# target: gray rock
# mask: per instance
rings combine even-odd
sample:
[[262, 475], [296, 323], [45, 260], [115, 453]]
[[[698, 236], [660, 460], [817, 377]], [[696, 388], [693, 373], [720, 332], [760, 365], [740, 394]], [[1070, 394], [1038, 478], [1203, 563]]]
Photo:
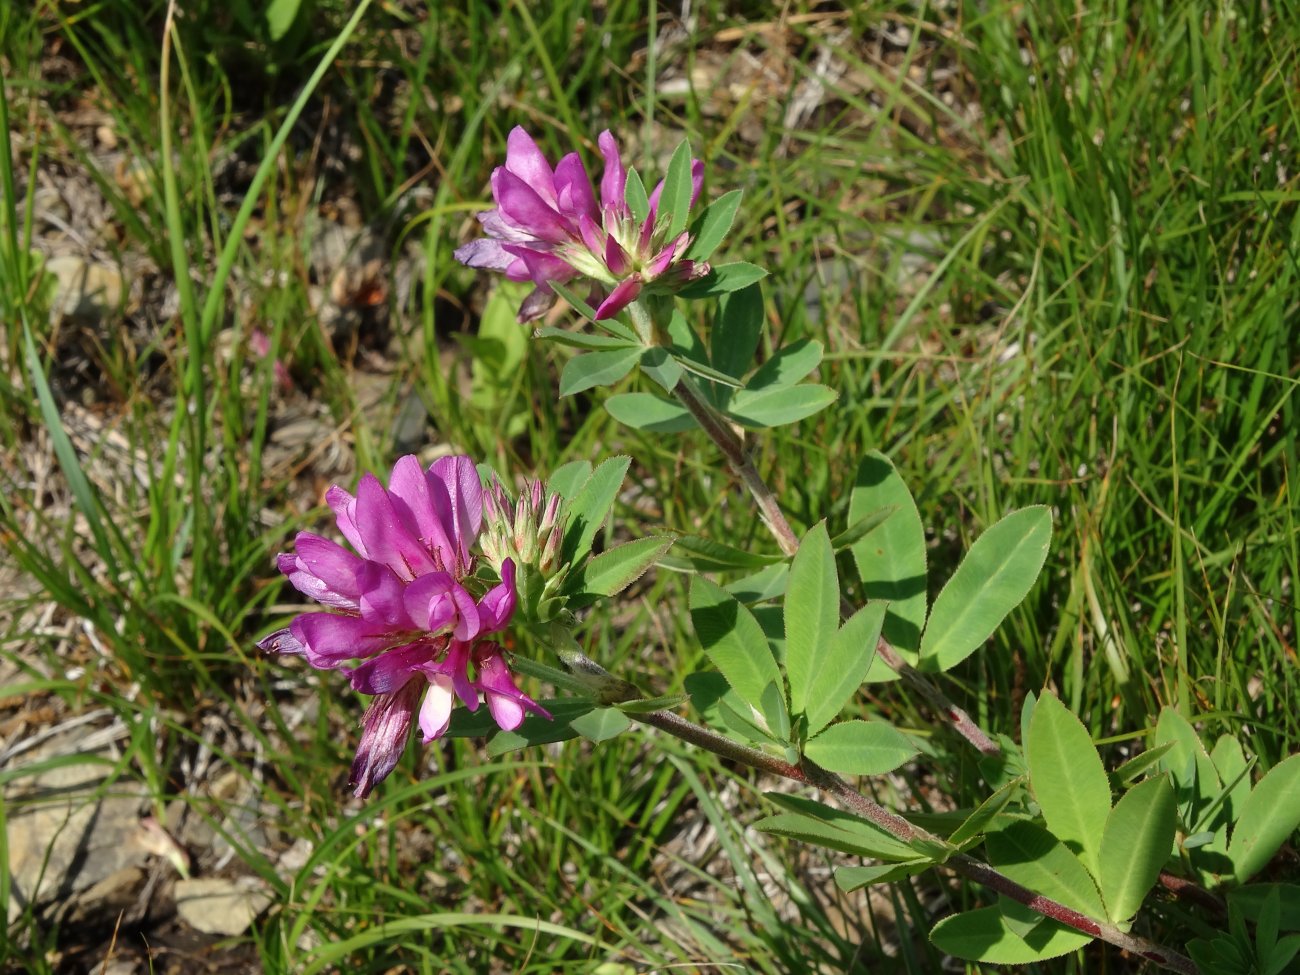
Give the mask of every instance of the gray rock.
[[241, 877], [233, 880], [222, 878], [203, 878], [177, 881], [173, 895], [180, 919], [198, 932], [226, 936], [236, 936], [246, 931], [256, 917], [272, 903], [273, 898], [259, 879], [248, 877]]

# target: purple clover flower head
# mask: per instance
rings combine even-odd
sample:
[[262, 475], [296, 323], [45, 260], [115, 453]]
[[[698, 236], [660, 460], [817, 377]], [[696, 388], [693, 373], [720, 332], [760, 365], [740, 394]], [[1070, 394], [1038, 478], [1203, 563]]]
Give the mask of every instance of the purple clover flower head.
[[[542, 316], [555, 299], [551, 284], [583, 279], [595, 286], [596, 319], [612, 318], [645, 291], [671, 291], [710, 272], [707, 262], [684, 259], [692, 238], [684, 231], [668, 239], [668, 226], [657, 219], [662, 180], [649, 197], [649, 214], [643, 222], [636, 219], [626, 201], [626, 174], [615, 139], [607, 129], [596, 140], [605, 163], [598, 198], [579, 154], [570, 152], [552, 168], [534, 140], [519, 126], [508, 135], [505, 165], [493, 170], [491, 186], [495, 208], [477, 215], [486, 234], [456, 250], [455, 258], [468, 266], [502, 272], [512, 281], [532, 281], [535, 287], [520, 307], [518, 318], [523, 323]], [[703, 162], [691, 161], [692, 207], [701, 193]]]
[[342, 669], [355, 689], [374, 698], [366, 714], [351, 780], [362, 798], [395, 767], [417, 718], [426, 744], [447, 732], [454, 696], [474, 711], [486, 697], [491, 715], [503, 729], [515, 730], [528, 712], [551, 716], [515, 686], [502, 647], [483, 638], [505, 630], [517, 608], [516, 565], [508, 559], [498, 564], [499, 584], [490, 587], [475, 577], [485, 495], [473, 461], [465, 455], [441, 458], [425, 471], [413, 455], [397, 461], [386, 488], [370, 473], [362, 477], [355, 496], [335, 486], [325, 495], [340, 530], [354, 551], [310, 532], [298, 533], [293, 552], [278, 556], [278, 566], [296, 589], [332, 611], [306, 612], [259, 643], [264, 650], [301, 655], [317, 669]]

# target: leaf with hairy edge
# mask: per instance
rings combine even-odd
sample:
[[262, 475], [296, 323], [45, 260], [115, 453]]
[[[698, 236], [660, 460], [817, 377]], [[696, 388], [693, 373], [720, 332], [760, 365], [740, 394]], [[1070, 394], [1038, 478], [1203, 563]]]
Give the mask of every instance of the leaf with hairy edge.
[[697, 425], [695, 420], [685, 408], [675, 403], [664, 400], [650, 393], [626, 393], [610, 396], [605, 402], [605, 409], [617, 420], [632, 428], [655, 432], [672, 433], [694, 429]]
[[949, 837], [949, 842], [955, 846], [962, 846], [984, 834], [989, 827], [997, 822], [999, 815], [1025, 783], [1023, 777], [1017, 777], [1004, 785], [980, 804], [970, 815]]
[[692, 161], [691, 148], [688, 141], [683, 140], [676, 148], [671, 158], [660, 195], [656, 218], [658, 224], [666, 224], [666, 239], [673, 239], [685, 229], [688, 221], [692, 192]]
[[849, 720], [832, 725], [807, 742], [804, 751], [807, 758], [830, 771], [850, 775], [880, 775], [895, 770], [919, 753], [911, 740], [884, 721]]
[[946, 671], [961, 662], [987, 640], [1009, 612], [1022, 602], [1040, 573], [1048, 551], [1052, 530], [1050, 510], [1045, 506], [1036, 506], [1012, 512], [984, 532], [975, 542], [935, 601], [921, 644], [921, 670]]
[[931, 930], [930, 940], [938, 949], [958, 958], [991, 964], [1016, 965], [1051, 959], [1074, 951], [1094, 940], [1089, 936], [1046, 918], [1023, 938], [1015, 932], [997, 907], [987, 907], [951, 916], [941, 921]]
[[784, 596], [788, 585], [789, 564], [777, 563], [727, 585], [725, 589], [742, 602], [751, 605]]
[[1189, 815], [1185, 826], [1200, 830], [1204, 825], [1199, 818], [1222, 789], [1217, 770], [1193, 726], [1172, 707], [1163, 707], [1158, 719], [1154, 741], [1157, 745], [1172, 743], [1172, 747], [1159, 764], [1162, 769], [1169, 772], [1176, 790], [1179, 804], [1185, 806]]
[[838, 629], [840, 592], [834, 557], [824, 521], [820, 522], [806, 533], [793, 559], [784, 607], [784, 626], [786, 645], [784, 662], [789, 682], [791, 710], [796, 717], [806, 712], [809, 690], [821, 656], [828, 651]]
[[792, 424], [814, 415], [832, 404], [838, 397], [838, 393], [829, 387], [817, 384], [802, 384], [788, 387], [773, 387], [757, 391], [741, 390], [732, 395], [726, 409], [726, 414], [744, 427], [762, 429]]
[[[766, 797], [787, 811], [755, 824], [756, 828], [851, 853], [896, 862], [914, 861], [918, 858], [916, 851], [871, 822], [851, 814], [802, 797], [767, 792]], [[824, 837], [830, 842], [824, 842], [817, 837]]]
[[1238, 820], [1233, 828], [1228, 848], [1236, 879], [1243, 882], [1258, 873], [1300, 825], [1300, 755], [1294, 755], [1272, 767], [1254, 787], [1241, 806]]
[[990, 862], [1011, 879], [1030, 889], [1091, 917], [1105, 920], [1106, 912], [1096, 884], [1081, 860], [1058, 839], [1037, 823], [1026, 820], [1018, 820], [999, 830], [989, 832], [985, 839], [985, 847]]
[[588, 605], [599, 597], [616, 595], [643, 575], [673, 545], [674, 539], [668, 536], [649, 536], [628, 542], [607, 550], [589, 560], [566, 580], [563, 592], [570, 596], [570, 608], [578, 608]]
[[710, 356], [714, 368], [739, 380], [748, 372], [753, 363], [765, 322], [765, 313], [762, 289], [757, 283], [721, 297], [710, 335]]
[[642, 178], [634, 168], [629, 168], [626, 173], [625, 188], [625, 202], [635, 220], [642, 223], [648, 218], [649, 210], [648, 196]]
[[1054, 694], [1046, 693], [1035, 705], [1025, 746], [1031, 788], [1051, 832], [1079, 856], [1092, 874], [1097, 875], [1103, 831], [1111, 809], [1109, 780], [1088, 731]]
[[630, 463], [630, 457], [620, 456], [608, 460], [599, 465], [583, 485], [569, 501], [567, 519], [561, 547], [561, 563], [575, 564], [590, 551], [597, 533], [607, 518], [621, 487]]
[[[535, 334], [538, 338], [551, 340], [560, 345], [587, 350], [602, 350], [640, 348], [639, 344], [619, 337], [567, 330], [550, 326], [545, 326], [536, 330]], [[522, 332], [511, 313], [510, 326], [517, 332]]]
[[744, 261], [714, 266], [708, 275], [683, 287], [677, 292], [678, 296], [687, 299], [705, 298], [734, 292], [753, 284], [767, 276], [767, 270]]
[[816, 369], [822, 360], [824, 350], [822, 344], [816, 340], [801, 339], [783, 348], [761, 366], [744, 386], [749, 391], [790, 386], [798, 383]]
[[565, 365], [562, 371], [559, 388], [560, 397], [569, 396], [593, 387], [612, 385], [626, 376], [642, 357], [642, 350], [638, 347], [625, 347], [581, 354], [573, 357]]
[[761, 708], [763, 694], [769, 684], [781, 682], [780, 671], [766, 638], [750, 610], [725, 591], [707, 579], [697, 576], [692, 579], [689, 594], [689, 609], [696, 633], [708, 657], [744, 702], [756, 709]]
[[692, 226], [693, 241], [685, 256], [689, 261], [707, 261], [722, 242], [730, 230], [742, 196], [742, 190], [732, 190], [716, 199], [703, 210]]
[[547, 483], [547, 490], [561, 495], [566, 501], [572, 499], [581, 487], [590, 478], [593, 468], [592, 464], [585, 460], [577, 460], [565, 464], [553, 471]]
[[737, 569], [756, 569], [785, 562], [784, 556], [755, 553], [697, 535], [683, 535], [678, 537], [672, 563], [673, 568], [692, 569], [699, 571], [721, 571]]
[[1177, 821], [1174, 793], [1167, 777], [1162, 775], [1145, 781], [1132, 788], [1118, 800], [1107, 819], [1100, 850], [1100, 870], [1098, 881], [1109, 916], [1116, 922], [1125, 922], [1136, 913], [1172, 851]]
[[[889, 602], [882, 630], [883, 637], [910, 663], [915, 666], [927, 609], [926, 585], [927, 565], [924, 529], [914, 500], [906, 484], [885, 455], [873, 450], [861, 460], [850, 496], [848, 519], [850, 525], [858, 524], [877, 510], [893, 509], [894, 514], [850, 546], [867, 599]], [[896, 673], [877, 657], [866, 677], [867, 681], [896, 680]]]
[[[491, 757], [496, 757], [507, 752], [532, 745], [545, 744], [568, 740], [578, 736], [578, 732], [571, 727], [571, 722], [593, 710], [597, 706], [590, 700], [562, 699], [538, 702], [552, 715], [551, 720], [531, 713], [515, 731], [499, 730], [487, 744], [487, 754]], [[471, 718], [482, 718], [489, 727], [493, 724], [486, 708], [480, 708], [478, 712], [470, 713], [460, 709], [453, 711], [452, 727], [447, 734], [464, 734], [481, 735], [487, 731], [468, 730], [457, 730], [457, 714], [463, 712]]]
[[874, 658], [887, 606], [885, 602], [873, 602], [858, 611], [844, 624], [830, 641], [824, 652], [813, 659], [808, 681], [806, 716], [808, 736], [815, 735], [833, 719], [857, 691]]

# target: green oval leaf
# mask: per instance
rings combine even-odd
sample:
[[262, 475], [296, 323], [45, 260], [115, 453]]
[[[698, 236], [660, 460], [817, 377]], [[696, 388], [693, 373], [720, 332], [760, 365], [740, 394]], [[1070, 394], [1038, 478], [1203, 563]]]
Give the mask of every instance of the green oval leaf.
[[814, 735], [836, 717], [844, 706], [856, 693], [873, 661], [887, 606], [884, 602], [873, 602], [856, 612], [839, 630], [831, 640], [826, 650], [815, 658], [810, 669], [806, 699], [807, 734]]
[[894, 882], [919, 874], [930, 867], [934, 861], [927, 859], [919, 859], [911, 862], [875, 864], [867, 866], [847, 867], [840, 867], [835, 870], [835, 883], [843, 892], [851, 892], [866, 886]]
[[740, 390], [733, 395], [726, 409], [728, 415], [743, 426], [760, 429], [792, 424], [815, 414], [836, 401], [838, 393], [827, 386], [816, 384], [803, 384], [789, 387], [774, 387], [758, 391]]
[[640, 347], [632, 346], [576, 355], [566, 363], [562, 371], [559, 390], [561, 397], [569, 396], [593, 387], [611, 385], [624, 378], [641, 359], [642, 351]]
[[802, 339], [783, 348], [761, 366], [744, 386], [751, 391], [763, 389], [790, 386], [798, 383], [816, 369], [823, 357], [823, 347], [820, 342], [809, 339]]
[[689, 594], [689, 608], [695, 631], [708, 657], [744, 702], [756, 710], [761, 708], [763, 694], [769, 684], [782, 682], [780, 672], [765, 635], [749, 609], [724, 590], [705, 578], [698, 576], [692, 579]]
[[675, 403], [664, 400], [652, 394], [639, 392], [612, 395], [605, 402], [605, 409], [618, 421], [633, 428], [656, 432], [671, 433], [694, 429], [697, 425], [695, 420], [685, 408]]
[[1236, 879], [1243, 882], [1259, 872], [1300, 825], [1300, 755], [1293, 755], [1274, 766], [1255, 786], [1241, 806], [1240, 816], [1232, 831], [1228, 851]]
[[1172, 851], [1176, 827], [1176, 803], [1168, 777], [1160, 776], [1142, 782], [1123, 795], [1115, 805], [1107, 820], [1101, 844], [1099, 883], [1108, 914], [1115, 922], [1125, 922], [1136, 913]]
[[[916, 664], [927, 610], [926, 578], [927, 570], [925, 535], [919, 512], [907, 486], [887, 457], [873, 450], [860, 463], [850, 497], [848, 520], [851, 525], [859, 523], [878, 510], [893, 508], [894, 514], [850, 546], [866, 598], [889, 602], [881, 634], [909, 663]], [[866, 676], [867, 682], [897, 679], [894, 671], [877, 658]]]
[[1048, 919], [1037, 925], [1023, 938], [1013, 930], [997, 907], [988, 907], [945, 918], [932, 929], [929, 940], [941, 950], [958, 958], [992, 964], [1017, 965], [1055, 958], [1081, 948], [1093, 939], [1089, 936]]
[[920, 648], [922, 670], [945, 671], [964, 660], [986, 640], [1012, 609], [1025, 598], [1044, 565], [1051, 537], [1051, 516], [1048, 507], [1036, 506], [1012, 512], [984, 532], [976, 541], [936, 600]]
[[784, 664], [789, 682], [791, 710], [796, 717], [806, 711], [810, 686], [820, 657], [828, 651], [838, 629], [839, 611], [839, 588], [834, 556], [824, 521], [820, 522], [806, 533], [793, 559], [784, 606], [784, 625], [786, 641]]
[[1054, 694], [1048, 692], [1035, 704], [1025, 747], [1031, 788], [1051, 832], [1077, 854], [1093, 874], [1097, 875], [1102, 836], [1111, 809], [1109, 780], [1088, 731]]
[[599, 743], [617, 736], [630, 728], [632, 723], [630, 718], [617, 707], [604, 707], [594, 709], [573, 719], [570, 723], [570, 727], [581, 736], [593, 742]]
[[1080, 859], [1057, 838], [1035, 822], [1020, 820], [987, 834], [985, 844], [990, 863], [1019, 884], [1094, 918], [1105, 919], [1106, 912], [1096, 884]]
[[713, 367], [739, 380], [749, 371], [755, 357], [765, 320], [765, 313], [762, 289], [758, 283], [721, 297], [710, 335], [710, 354]]
[[804, 753], [808, 759], [833, 772], [851, 775], [880, 775], [890, 772], [904, 764], [919, 752], [909, 738], [884, 721], [849, 720], [832, 725], [806, 743]]

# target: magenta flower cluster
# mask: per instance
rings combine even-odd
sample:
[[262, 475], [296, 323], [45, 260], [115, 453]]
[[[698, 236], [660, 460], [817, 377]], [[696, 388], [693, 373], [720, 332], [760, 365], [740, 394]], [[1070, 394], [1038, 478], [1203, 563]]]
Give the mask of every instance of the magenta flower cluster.
[[298, 590], [330, 610], [302, 614], [261, 642], [262, 649], [302, 655], [316, 669], [342, 669], [355, 689], [374, 698], [364, 718], [361, 739], [350, 777], [358, 796], [364, 796], [395, 767], [406, 744], [413, 720], [417, 719], [425, 744], [447, 732], [455, 697], [475, 711], [484, 699], [495, 722], [505, 730], [517, 729], [527, 713], [550, 715], [516, 687], [502, 646], [485, 638], [506, 628], [516, 608], [515, 565], [509, 558], [500, 564], [500, 582], [490, 588], [475, 577], [476, 547], [483, 524], [483, 489], [474, 462], [467, 456], [444, 457], [425, 470], [413, 455], [397, 461], [386, 488], [370, 473], [361, 478], [355, 497], [335, 485], [325, 495], [340, 530], [354, 551], [308, 531], [297, 534], [294, 552], [279, 556], [279, 568]]
[[[486, 235], [457, 249], [455, 257], [468, 266], [504, 272], [510, 280], [534, 282], [535, 287], [518, 312], [521, 323], [540, 317], [555, 300], [551, 282], [565, 283], [580, 277], [595, 286], [596, 319], [612, 318], [648, 288], [672, 290], [709, 272], [708, 263], [684, 259], [692, 238], [684, 231], [667, 240], [667, 228], [657, 219], [662, 180], [649, 197], [649, 213], [644, 221], [636, 220], [626, 198], [627, 174], [611, 132], [601, 132], [597, 143], [605, 162], [598, 202], [584, 163], [576, 152], [565, 155], [553, 169], [533, 139], [519, 126], [509, 132], [505, 165], [494, 169], [490, 181], [495, 208], [478, 214]], [[700, 193], [704, 165], [696, 159], [691, 166], [692, 206]]]

